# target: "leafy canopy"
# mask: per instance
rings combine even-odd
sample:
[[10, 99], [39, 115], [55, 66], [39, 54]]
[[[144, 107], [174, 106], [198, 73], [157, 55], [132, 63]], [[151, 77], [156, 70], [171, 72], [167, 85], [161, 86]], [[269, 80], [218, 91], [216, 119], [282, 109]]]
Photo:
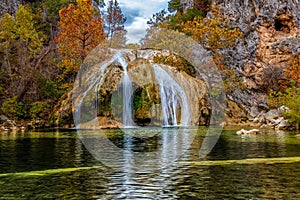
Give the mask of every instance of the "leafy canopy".
[[60, 19], [58, 26], [60, 30], [57, 38], [56, 36], [56, 42], [59, 43], [58, 47], [58, 51], [61, 56], [62, 54], [62, 61], [60, 66], [64, 71], [65, 75], [66, 74], [79, 71], [79, 67], [82, 63], [87, 54], [100, 43], [105, 40], [106, 36], [103, 32], [103, 19], [97, 14], [97, 10], [92, 6], [92, 0], [76, 0], [77, 5], [71, 4], [66, 8], [64, 8], [59, 11]]
[[204, 18], [200, 16], [201, 17], [195, 17], [194, 20], [182, 23], [183, 28], [183, 32], [189, 35], [197, 41], [201, 43], [207, 48], [214, 52], [219, 49], [227, 48], [236, 45], [237, 39], [242, 36], [242, 32], [237, 28], [233, 28], [228, 19], [225, 15], [221, 13], [218, 7], [214, 6], [213, 5], [212, 10], [213, 17], [209, 18], [208, 17]]

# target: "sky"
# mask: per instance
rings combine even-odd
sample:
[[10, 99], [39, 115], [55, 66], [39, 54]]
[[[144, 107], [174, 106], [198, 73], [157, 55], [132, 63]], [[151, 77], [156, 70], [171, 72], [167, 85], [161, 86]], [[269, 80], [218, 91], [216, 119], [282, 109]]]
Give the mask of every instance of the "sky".
[[[154, 14], [158, 12], [163, 9], [167, 9], [168, 3], [169, 0], [118, 0], [118, 1], [123, 13], [127, 19], [126, 23], [125, 24], [125, 28], [128, 32], [127, 35], [127, 39], [128, 39], [127, 43], [137, 43], [142, 39], [145, 34], [148, 27], [147, 22], [152, 16]], [[109, 0], [105, 0], [106, 6], [108, 1]]]

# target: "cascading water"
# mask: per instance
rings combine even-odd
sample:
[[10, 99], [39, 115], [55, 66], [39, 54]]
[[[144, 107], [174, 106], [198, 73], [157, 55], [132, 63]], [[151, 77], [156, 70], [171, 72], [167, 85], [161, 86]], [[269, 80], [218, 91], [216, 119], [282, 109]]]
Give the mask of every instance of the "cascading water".
[[161, 102], [163, 114], [163, 124], [164, 126], [168, 126], [172, 125], [175, 126], [179, 125], [177, 120], [179, 109], [180, 109], [181, 118], [180, 119], [180, 125], [188, 125], [190, 120], [189, 104], [188, 99], [184, 91], [180, 85], [164, 70], [159, 66], [155, 64], [153, 64], [153, 68], [155, 73], [156, 79], [159, 86]]
[[[78, 126], [83, 120], [80, 113], [89, 113], [90, 117], [88, 118], [91, 120], [97, 119], [98, 107], [100, 102], [98, 99], [101, 94], [99, 94], [99, 89], [104, 82], [106, 76], [109, 72], [108, 67], [115, 62], [118, 62], [123, 69], [123, 76], [121, 80], [120, 89], [122, 89], [117, 91], [122, 99], [118, 99], [116, 108], [122, 108], [122, 113], [119, 117], [122, 122], [124, 127], [131, 127], [135, 126], [133, 112], [133, 85], [127, 67], [128, 64], [124, 57], [124, 52], [116, 52], [114, 56], [107, 62], [99, 66], [100, 67], [88, 76], [86, 80], [88, 87], [77, 101], [76, 108], [77, 108], [74, 114], [75, 122]], [[188, 99], [183, 89], [171, 75], [160, 66], [152, 63], [151, 65], [153, 69], [159, 89], [162, 113], [162, 126], [168, 126], [189, 125], [190, 119], [190, 111]], [[91, 97], [94, 98], [94, 102], [96, 109], [82, 106], [86, 100], [90, 101]], [[121, 110], [115, 110], [117, 114]], [[93, 114], [94, 118], [91, 118]]]
[[[85, 110], [83, 110], [82, 105], [85, 99], [85, 98], [91, 91], [96, 93], [96, 100], [95, 98], [96, 103], [96, 107], [95, 111], [97, 112], [97, 103], [99, 102], [98, 99], [98, 92], [99, 84], [100, 86], [103, 82], [106, 74], [105, 72], [108, 66], [114, 62], [117, 58], [116, 54], [111, 60], [107, 62], [100, 66], [98, 70], [92, 73], [85, 81], [86, 82], [88, 86], [86, 90], [82, 93], [81, 97], [80, 97], [78, 102], [76, 102], [75, 106], [76, 108], [74, 113], [74, 117], [75, 125], [76, 123], [78, 128], [79, 126], [83, 120], [82, 117], [82, 113], [89, 113]], [[97, 114], [98, 113], [95, 113], [95, 117]], [[94, 91], [91, 90], [94, 89]]]
[[122, 66], [124, 71], [124, 75], [122, 79], [122, 83], [123, 89], [122, 94], [123, 92], [123, 107], [122, 120], [124, 127], [130, 127], [134, 126], [133, 119], [133, 95], [132, 82], [128, 74], [127, 69], [127, 64], [123, 56], [119, 56], [118, 60], [121, 65]]

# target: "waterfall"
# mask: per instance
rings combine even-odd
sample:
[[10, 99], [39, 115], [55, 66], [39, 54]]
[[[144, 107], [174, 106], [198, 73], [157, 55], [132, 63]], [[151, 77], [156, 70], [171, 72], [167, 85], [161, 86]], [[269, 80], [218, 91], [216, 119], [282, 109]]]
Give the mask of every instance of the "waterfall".
[[178, 121], [177, 120], [178, 116], [178, 112], [180, 112], [181, 116], [180, 121], [180, 125], [188, 125], [190, 120], [190, 116], [189, 105], [188, 99], [182, 87], [164, 70], [159, 66], [155, 64], [153, 64], [153, 68], [155, 73], [156, 79], [159, 86], [160, 93], [161, 103], [163, 114], [163, 125], [166, 126], [175, 126], [179, 125]]
[[124, 127], [130, 127], [134, 126], [133, 119], [133, 95], [132, 82], [128, 74], [127, 69], [127, 64], [123, 56], [120, 56], [118, 59], [119, 62], [123, 68], [124, 72], [124, 75], [122, 79], [123, 92], [122, 90], [123, 96], [123, 107], [122, 120]]
[[[74, 105], [76, 109], [75, 108], [74, 117], [75, 123], [79, 129], [80, 128], [80, 124], [95, 120], [97, 120], [98, 108], [100, 101], [98, 99], [101, 94], [99, 94], [99, 89], [106, 79], [107, 76], [110, 72], [109, 67], [114, 63], [119, 63], [117, 64], [123, 68], [123, 77], [121, 78], [119, 88], [117, 92], [119, 95], [112, 103], [112, 109], [117, 109], [115, 113], [117, 115], [115, 119], [120, 119], [124, 127], [131, 127], [135, 126], [134, 119], [133, 98], [134, 100], [133, 85], [127, 68], [128, 64], [124, 56], [124, 52], [120, 51], [115, 53], [109, 61], [97, 64], [97, 68], [89, 73], [85, 78], [84, 90], [77, 98]], [[156, 64], [152, 64], [152, 66], [160, 94], [162, 116], [161, 117], [163, 126], [176, 126], [180, 125], [185, 126], [190, 124], [190, 111], [189, 102], [185, 92], [176, 80], [166, 71], [160, 66]]]
[[[82, 117], [82, 113], [89, 113], [87, 110], [82, 108], [82, 105], [85, 100], [85, 98], [88, 94], [92, 93], [96, 93], [96, 100], [95, 98], [96, 104], [95, 108], [96, 106], [95, 112], [97, 112], [97, 103], [99, 102], [98, 97], [98, 90], [99, 86], [103, 83], [106, 73], [105, 72], [108, 66], [112, 64], [117, 58], [116, 56], [113, 56], [112, 59], [107, 62], [102, 64], [97, 70], [92, 73], [86, 78], [85, 83], [87, 87], [84, 92], [80, 95], [80, 99], [78, 95], [76, 98], [79, 98], [78, 102], [75, 103], [76, 108], [74, 112], [74, 121], [78, 128], [80, 124], [81, 124], [83, 120]], [[94, 114], [95, 116], [91, 116], [92, 120], [98, 114], [93, 112], [90, 115]], [[73, 98], [73, 102], [74, 104], [74, 99]], [[78, 88], [75, 89], [78, 90]]]

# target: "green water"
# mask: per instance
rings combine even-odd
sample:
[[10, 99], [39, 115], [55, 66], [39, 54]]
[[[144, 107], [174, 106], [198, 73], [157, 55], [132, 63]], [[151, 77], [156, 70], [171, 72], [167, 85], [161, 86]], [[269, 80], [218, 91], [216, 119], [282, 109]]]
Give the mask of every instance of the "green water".
[[[178, 142], [166, 147], [166, 142], [171, 140], [173, 133], [171, 129], [149, 137], [144, 136], [151, 133], [151, 129], [140, 131], [143, 137], [137, 137], [131, 134], [125, 133], [120, 130], [108, 130], [97, 133], [87, 131], [89, 140], [92, 140], [99, 135], [104, 134], [111, 142], [122, 150], [127, 150], [118, 161], [119, 167], [114, 168], [95, 158], [84, 144], [75, 131], [59, 131], [15, 133], [0, 133], [0, 199], [113, 199], [300, 199], [300, 138], [294, 137], [297, 132], [285, 132], [265, 131], [262, 135], [244, 136], [235, 135], [236, 128], [228, 128], [223, 131], [214, 148], [204, 159], [199, 159], [199, 150], [206, 133], [206, 129], [202, 128], [197, 131], [187, 151], [179, 151], [185, 143]], [[141, 155], [145, 158], [144, 166], [139, 168], [139, 160], [134, 156]], [[114, 159], [114, 152], [106, 149], [102, 152], [108, 151], [108, 159]], [[168, 158], [178, 154], [183, 154], [175, 160], [171, 162]], [[150, 157], [151, 153], [158, 158]], [[181, 138], [188, 140], [186, 136]], [[117, 160], [111, 160], [112, 164]]]

